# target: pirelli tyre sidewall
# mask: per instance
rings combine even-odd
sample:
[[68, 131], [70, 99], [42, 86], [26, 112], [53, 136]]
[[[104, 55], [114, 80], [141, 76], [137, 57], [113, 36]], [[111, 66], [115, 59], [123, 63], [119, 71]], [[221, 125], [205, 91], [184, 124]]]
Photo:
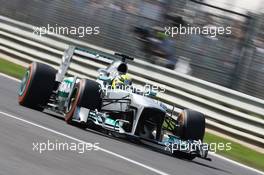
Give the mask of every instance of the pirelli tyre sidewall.
[[24, 76], [21, 81], [18, 91], [18, 101], [20, 105], [35, 109], [41, 110], [46, 105], [55, 85], [56, 70], [52, 67], [48, 65], [40, 63], [34, 62], [29, 65], [29, 66]]
[[186, 140], [201, 140], [202, 142], [205, 132], [205, 118], [203, 114], [194, 110], [186, 109], [182, 111], [177, 119], [180, 126], [180, 135], [181, 139]]
[[101, 93], [99, 83], [96, 82], [96, 81], [85, 79], [81, 79], [79, 83], [75, 84], [75, 86], [73, 90], [72, 96], [70, 97], [70, 101], [69, 105], [66, 110], [65, 115], [65, 120], [67, 123], [71, 123], [72, 122], [72, 118], [77, 107], [84, 107], [91, 110], [95, 110], [96, 109], [100, 111], [101, 110], [102, 102]]

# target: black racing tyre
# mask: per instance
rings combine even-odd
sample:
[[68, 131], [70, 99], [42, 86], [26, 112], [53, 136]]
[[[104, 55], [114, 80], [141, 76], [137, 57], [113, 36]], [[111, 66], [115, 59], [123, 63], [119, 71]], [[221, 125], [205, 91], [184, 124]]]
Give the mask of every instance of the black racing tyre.
[[95, 81], [86, 79], [81, 79], [79, 83], [75, 84], [72, 95], [71, 94], [69, 106], [67, 107], [66, 112], [65, 120], [67, 123], [71, 123], [74, 112], [77, 106], [82, 107], [89, 108], [87, 109], [93, 110], [97, 109], [98, 111], [101, 110], [102, 103], [101, 92], [100, 84]]
[[205, 132], [205, 118], [203, 114], [194, 110], [186, 109], [182, 111], [178, 117], [177, 121], [178, 121], [180, 129], [180, 138], [184, 140], [201, 140], [202, 142]]
[[28, 69], [27, 69], [25, 74], [21, 81], [18, 92], [18, 101], [20, 105], [34, 109], [41, 110], [43, 109], [43, 106], [45, 106], [49, 99], [55, 86], [56, 69], [48, 65], [36, 62], [34, 62], [30, 64]]

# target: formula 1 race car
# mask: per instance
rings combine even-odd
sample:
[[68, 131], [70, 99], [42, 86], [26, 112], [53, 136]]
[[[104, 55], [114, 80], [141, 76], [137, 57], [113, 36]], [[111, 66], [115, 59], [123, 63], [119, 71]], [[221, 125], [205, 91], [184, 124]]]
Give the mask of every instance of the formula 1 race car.
[[[180, 157], [191, 160], [197, 157], [210, 160], [207, 156], [208, 152], [208, 146], [202, 142], [205, 131], [205, 118], [203, 114], [189, 109], [186, 109], [177, 114], [174, 110], [169, 111], [167, 105], [155, 99], [155, 94], [138, 90], [138, 88], [134, 88], [130, 81], [128, 84], [129, 88], [123, 88], [122, 84], [113, 88], [113, 81], [115, 81], [115, 77], [127, 74], [128, 70], [127, 62], [134, 59], [124, 54], [116, 53], [113, 55], [114, 59], [79, 47], [70, 46], [64, 52], [60, 66], [58, 70], [46, 64], [34, 62], [28, 68], [22, 80], [19, 88], [18, 99], [19, 104], [40, 111], [47, 110], [52, 111], [63, 116], [66, 122], [70, 124], [78, 124], [83, 127], [92, 129], [117, 137], [123, 138], [142, 143]], [[95, 61], [107, 60], [110, 64], [107, 68], [99, 70], [99, 76], [96, 80], [82, 79], [75, 76], [66, 76], [70, 63], [75, 56]]]

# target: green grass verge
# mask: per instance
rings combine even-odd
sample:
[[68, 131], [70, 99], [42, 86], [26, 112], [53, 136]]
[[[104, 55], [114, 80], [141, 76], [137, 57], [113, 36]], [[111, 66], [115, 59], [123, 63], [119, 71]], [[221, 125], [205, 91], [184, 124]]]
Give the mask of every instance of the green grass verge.
[[[264, 154], [262, 154], [254, 150], [237, 143], [221, 137], [215, 135], [207, 132], [205, 136], [205, 140], [204, 141], [209, 144], [210, 143], [218, 144], [219, 143], [224, 143], [225, 146], [228, 142], [232, 144], [230, 145], [232, 149], [229, 151], [219, 151], [219, 149], [216, 153], [220, 155], [222, 155], [233, 160], [237, 161], [260, 170], [264, 171]], [[11, 76], [21, 79], [25, 72], [25, 68], [24, 67], [3, 59], [0, 59], [0, 72], [4, 73]]]
[[230, 151], [223, 151], [217, 150], [216, 153], [223, 156], [231, 159], [257, 169], [264, 171], [264, 154], [256, 151], [240, 144], [230, 140], [215, 135], [207, 132], [205, 135], [204, 143], [205, 142], [209, 144], [210, 143], [215, 143], [219, 145], [219, 143], [224, 143], [225, 146], [228, 143], [230, 143], [231, 149]]
[[4, 59], [0, 59], [0, 72], [14, 77], [20, 79], [22, 78], [25, 72], [25, 68], [24, 67], [13, 63]]

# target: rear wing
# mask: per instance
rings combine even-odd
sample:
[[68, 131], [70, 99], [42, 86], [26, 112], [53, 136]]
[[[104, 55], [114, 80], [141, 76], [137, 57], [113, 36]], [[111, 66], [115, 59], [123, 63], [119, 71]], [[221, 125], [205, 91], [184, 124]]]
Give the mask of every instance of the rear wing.
[[115, 52], [112, 54], [102, 53], [102, 54], [90, 49], [83, 48], [75, 46], [69, 45], [69, 47], [65, 50], [63, 55], [62, 57], [62, 61], [59, 68], [58, 72], [56, 76], [56, 81], [58, 82], [62, 82], [68, 69], [72, 59], [74, 55], [76, 56], [80, 56], [81, 58], [88, 59], [101, 62], [106, 64], [110, 64], [114, 62], [115, 60], [120, 59], [124, 62], [129, 59], [129, 60], [133, 60], [134, 58], [121, 53], [117, 53]]

